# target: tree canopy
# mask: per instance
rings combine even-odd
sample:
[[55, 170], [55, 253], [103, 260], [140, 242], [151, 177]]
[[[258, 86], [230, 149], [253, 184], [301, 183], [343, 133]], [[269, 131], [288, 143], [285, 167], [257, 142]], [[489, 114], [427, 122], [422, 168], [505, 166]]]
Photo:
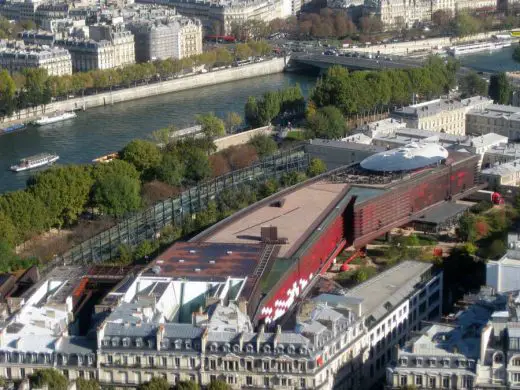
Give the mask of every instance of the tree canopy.
[[68, 382], [64, 375], [56, 369], [50, 368], [39, 370], [29, 377], [32, 388], [41, 388], [46, 385], [49, 390], [66, 390]]
[[159, 377], [153, 377], [150, 381], [143, 384], [139, 385], [138, 390], [169, 390], [170, 386], [168, 382], [165, 378]]
[[309, 164], [308, 168], [307, 173], [309, 177], [313, 177], [323, 173], [326, 172], [327, 168], [325, 163], [320, 159], [316, 158], [312, 158]]
[[492, 75], [490, 78], [489, 91], [489, 96], [498, 104], [508, 104], [510, 100], [511, 96], [511, 88], [510, 83], [505, 73], [501, 72], [502, 73]]
[[139, 209], [141, 205], [140, 188], [140, 184], [139, 180], [128, 176], [122, 176], [114, 174], [109, 174], [104, 176], [96, 182], [93, 191], [93, 202], [100, 209], [102, 213], [119, 218], [132, 211]]
[[151, 142], [137, 139], [132, 141], [124, 147], [120, 154], [122, 159], [134, 165], [137, 170], [141, 172], [151, 168], [155, 168], [161, 161], [161, 154], [159, 148]]
[[260, 158], [262, 158], [274, 154], [278, 149], [277, 143], [273, 139], [273, 138], [267, 135], [263, 134], [257, 134], [250, 139], [249, 144], [253, 146], [256, 150], [256, 152]]
[[202, 131], [207, 138], [213, 139], [221, 137], [225, 135], [225, 126], [224, 121], [216, 116], [212, 113], [205, 114], [201, 114], [196, 117], [198, 124], [202, 127]]
[[221, 380], [213, 380], [215, 381], [211, 381], [209, 385], [207, 386], [207, 390], [231, 390], [231, 386], [229, 385], [225, 382]]
[[347, 128], [345, 119], [342, 114], [342, 113], [337, 107], [331, 106], [326, 106], [319, 109], [312, 115], [308, 119], [308, 130], [310, 131], [313, 138], [338, 139], [346, 135]]
[[474, 96], [486, 96], [488, 92], [488, 86], [485, 80], [480, 77], [476, 72], [471, 72], [462, 78], [460, 82], [460, 90], [463, 98]]

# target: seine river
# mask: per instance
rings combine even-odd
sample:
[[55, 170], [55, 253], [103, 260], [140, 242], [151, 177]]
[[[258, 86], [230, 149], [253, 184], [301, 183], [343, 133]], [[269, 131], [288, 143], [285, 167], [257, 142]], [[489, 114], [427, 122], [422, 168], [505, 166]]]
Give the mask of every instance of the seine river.
[[32, 127], [24, 131], [0, 136], [0, 192], [23, 188], [32, 172], [13, 173], [7, 169], [21, 158], [44, 152], [57, 153], [60, 157], [59, 164], [78, 163], [87, 163], [102, 155], [119, 150], [133, 138], [149, 138], [153, 131], [173, 124], [178, 128], [193, 126], [196, 114], [212, 112], [223, 118], [229, 110], [238, 112], [243, 116], [245, 102], [250, 95], [259, 96], [268, 91], [299, 83], [306, 96], [314, 85], [316, 77], [289, 73], [266, 76], [208, 87], [163, 95], [122, 103], [111, 106], [95, 108], [79, 113], [76, 119], [37, 128]]
[[[43, 152], [57, 153], [60, 157], [59, 164], [78, 163], [87, 163], [102, 155], [119, 150], [133, 138], [148, 138], [154, 130], [172, 125], [181, 128], [194, 124], [195, 115], [211, 111], [224, 118], [228, 111], [235, 111], [243, 115], [244, 105], [248, 96], [253, 95], [259, 96], [268, 91], [299, 83], [306, 95], [315, 83], [317, 77], [288, 73], [255, 78], [198, 89], [174, 93], [93, 109], [79, 113], [77, 119], [38, 128], [31, 128], [22, 132], [0, 136], [0, 192], [23, 188], [31, 173], [13, 173], [8, 170], [9, 166], [24, 157]], [[511, 59], [512, 47], [492, 54], [478, 54], [460, 58], [463, 64], [481, 71], [495, 71], [520, 70], [520, 65]]]

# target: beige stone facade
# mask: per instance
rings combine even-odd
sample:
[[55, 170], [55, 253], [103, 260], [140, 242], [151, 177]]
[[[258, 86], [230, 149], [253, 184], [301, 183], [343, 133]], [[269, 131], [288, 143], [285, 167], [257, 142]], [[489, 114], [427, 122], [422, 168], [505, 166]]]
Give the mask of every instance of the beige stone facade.
[[72, 73], [72, 68], [71, 55], [67, 50], [58, 48], [51, 48], [32, 47], [27, 49], [19, 48], [8, 48], [0, 49], [0, 69], [6, 69], [11, 73], [19, 72], [26, 68], [40, 68], [45, 69], [50, 76], [58, 76], [67, 75]]

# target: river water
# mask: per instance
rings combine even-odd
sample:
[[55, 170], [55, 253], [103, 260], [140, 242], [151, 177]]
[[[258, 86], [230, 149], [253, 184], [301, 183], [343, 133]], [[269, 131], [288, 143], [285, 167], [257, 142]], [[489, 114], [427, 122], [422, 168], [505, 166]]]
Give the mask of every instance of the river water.
[[249, 95], [259, 96], [268, 91], [299, 83], [306, 96], [314, 85], [316, 77], [288, 73], [266, 76], [158, 96], [122, 103], [111, 106], [90, 109], [85, 112], [79, 112], [75, 119], [41, 127], [31, 127], [24, 131], [0, 136], [0, 193], [24, 187], [27, 180], [33, 172], [12, 173], [8, 168], [22, 158], [43, 152], [55, 153], [60, 156], [59, 164], [91, 162], [96, 157], [119, 150], [133, 138], [149, 138], [152, 131], [174, 124], [178, 129], [193, 125], [197, 114], [212, 112], [223, 118], [230, 111], [236, 111], [243, 116], [245, 103]]

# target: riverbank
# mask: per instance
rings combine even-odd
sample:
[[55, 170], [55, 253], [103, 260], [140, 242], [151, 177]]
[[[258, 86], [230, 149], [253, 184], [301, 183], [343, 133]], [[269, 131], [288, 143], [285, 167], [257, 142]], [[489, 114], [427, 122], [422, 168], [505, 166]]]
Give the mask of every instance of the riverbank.
[[43, 115], [49, 115], [55, 112], [77, 110], [85, 110], [96, 107], [111, 105], [123, 102], [180, 91], [204, 87], [256, 77], [269, 75], [283, 72], [289, 57], [276, 58], [248, 65], [179, 78], [172, 80], [102, 93], [70, 99], [19, 111], [12, 116], [4, 119], [0, 124], [4, 127], [14, 123], [26, 122], [37, 119]]
[[491, 39], [493, 35], [501, 34], [505, 34], [509, 32], [509, 30], [502, 30], [500, 31], [492, 31], [464, 37], [447, 37], [433, 38], [421, 40], [373, 45], [363, 48], [352, 48], [346, 50], [358, 52], [375, 54], [402, 55], [406, 55], [430, 53], [440, 49], [441, 48], [474, 41], [487, 40]]

